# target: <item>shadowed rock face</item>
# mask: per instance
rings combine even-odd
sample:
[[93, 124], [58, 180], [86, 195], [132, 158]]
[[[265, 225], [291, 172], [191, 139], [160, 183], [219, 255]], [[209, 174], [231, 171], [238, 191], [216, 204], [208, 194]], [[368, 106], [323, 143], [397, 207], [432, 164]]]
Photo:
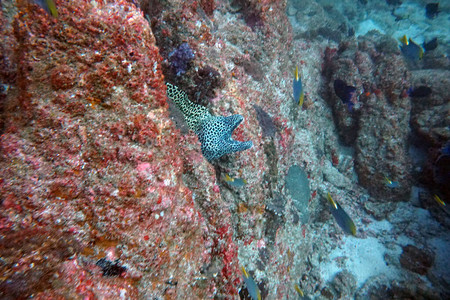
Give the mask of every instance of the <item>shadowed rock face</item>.
[[411, 87], [416, 89], [419, 87], [426, 87], [431, 90], [431, 94], [426, 94], [411, 98], [412, 106], [410, 123], [412, 131], [413, 141], [414, 146], [422, 150], [426, 160], [425, 165], [418, 165], [422, 169], [420, 181], [432, 189], [438, 191], [445, 200], [450, 198], [449, 174], [450, 156], [448, 152], [447, 144], [450, 140], [450, 132], [449, 128], [450, 120], [450, 104], [448, 100], [448, 87], [450, 84], [450, 71], [442, 69], [432, 69], [430, 70], [415, 70], [411, 72]]

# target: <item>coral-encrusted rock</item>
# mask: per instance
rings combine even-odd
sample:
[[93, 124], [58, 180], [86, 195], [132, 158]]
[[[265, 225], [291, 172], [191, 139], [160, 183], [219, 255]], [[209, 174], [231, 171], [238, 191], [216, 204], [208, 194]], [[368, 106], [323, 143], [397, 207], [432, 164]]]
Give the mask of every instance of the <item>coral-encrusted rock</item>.
[[411, 125], [415, 133], [425, 140], [430, 144], [434, 146], [440, 146], [446, 141], [450, 140], [450, 130], [447, 128], [450, 123], [450, 104], [448, 92], [448, 88], [450, 85], [450, 70], [419, 70], [412, 72], [412, 77], [411, 84], [412, 88], [417, 88], [421, 86], [426, 86], [431, 88], [431, 94], [423, 97], [416, 97], [412, 98]]
[[450, 139], [450, 104], [448, 92], [448, 86], [450, 86], [450, 70], [417, 70], [412, 72], [411, 86], [413, 90], [422, 87], [429, 87], [431, 90], [431, 94], [427, 95], [426, 94], [411, 98], [412, 105], [411, 118], [411, 126], [416, 146], [426, 149], [427, 160], [422, 170], [421, 182], [425, 184], [432, 189], [439, 192], [440, 196], [444, 199], [450, 198], [450, 187], [448, 183], [450, 179], [450, 156], [448, 152], [445, 148]]
[[2, 263], [0, 267], [0, 272], [3, 278], [7, 278], [7, 280], [2, 280], [0, 284], [0, 297], [8, 299], [16, 299], [51, 288], [53, 274], [58, 271], [61, 261], [67, 260], [77, 252], [81, 250], [79, 245], [73, 237], [69, 234], [58, 234], [57, 231], [49, 231], [38, 226], [25, 228], [18, 230], [14, 230], [5, 224], [6, 219], [2, 218], [2, 226], [0, 233], [2, 237], [0, 240], [0, 252], [2, 255]]
[[344, 271], [339, 272], [333, 279], [331, 286], [334, 291], [335, 296], [338, 298], [351, 298], [352, 294], [355, 289], [357, 283], [354, 275], [345, 269]]
[[65, 90], [71, 88], [76, 82], [75, 73], [74, 69], [66, 65], [59, 65], [54, 68], [51, 72], [51, 84], [53, 89], [56, 90], [62, 89]]
[[[10, 68], [18, 66], [9, 73], [17, 73], [4, 102], [4, 131], [1, 136], [0, 183], [2, 198], [0, 213], [0, 228], [5, 236], [17, 239], [10, 250], [1, 252], [6, 267], [14, 267], [13, 272], [1, 268], [2, 285], [0, 289], [0, 298], [33, 297], [52, 300], [58, 297], [119, 299], [158, 298], [211, 298], [218, 285], [222, 284], [221, 275], [215, 277], [216, 281], [206, 279], [200, 282], [202, 267], [210, 262], [213, 242], [204, 219], [194, 205], [192, 192], [181, 181], [185, 154], [179, 145], [184, 141], [168, 117], [165, 86], [160, 66], [161, 58], [149, 25], [139, 10], [127, 1], [56, 1], [59, 17], [54, 19], [32, 1], [17, 1], [18, 13], [13, 22], [3, 28], [12, 28], [9, 37], [13, 42]], [[102, 276], [101, 269], [94, 263], [104, 257], [110, 261], [119, 260], [127, 269], [113, 278]], [[230, 239], [233, 231], [224, 231], [220, 234], [228, 243], [221, 257], [228, 255], [228, 265], [236, 260]], [[10, 20], [2, 16], [2, 25]]]
[[[411, 183], [409, 177], [411, 168], [407, 153], [409, 130], [410, 101], [406, 94], [408, 74], [403, 58], [397, 49], [390, 44], [396, 43], [392, 39], [374, 34], [360, 38], [357, 46], [353, 42], [341, 43], [336, 59], [331, 61], [331, 71], [330, 94], [336, 123], [341, 137], [345, 142], [356, 146], [356, 170], [358, 174], [360, 183], [379, 201], [404, 200], [408, 197]], [[345, 79], [346, 84], [356, 86], [359, 99], [352, 111], [336, 96], [332, 86], [335, 79]], [[388, 187], [385, 182], [385, 177], [399, 182], [399, 186], [395, 188]], [[380, 53], [378, 49], [386, 50]], [[328, 56], [334, 53], [329, 51]]]
[[384, 275], [380, 276], [371, 276], [356, 293], [354, 299], [358, 300], [375, 299], [423, 299], [436, 300], [448, 298], [442, 295], [434, 288], [429, 286], [429, 281], [419, 279], [413, 280], [405, 280], [397, 281], [389, 279]]
[[[297, 37], [312, 39], [317, 38], [317, 36], [321, 36], [326, 39], [330, 39], [339, 43], [343, 37], [348, 36], [348, 29], [346, 24], [341, 21], [346, 18], [336, 9], [332, 6], [325, 7], [316, 1], [289, 1], [292, 3], [291, 12], [293, 12], [292, 8], [296, 9], [296, 13], [295, 17], [297, 20], [298, 24], [305, 24], [306, 26], [295, 28], [297, 32]], [[353, 12], [347, 11], [350, 15]]]
[[422, 250], [412, 245], [406, 245], [403, 249], [403, 251], [400, 257], [400, 262], [402, 267], [411, 271], [417, 273], [421, 275], [425, 275], [427, 273], [429, 268], [433, 265], [434, 259], [434, 253], [428, 250]]

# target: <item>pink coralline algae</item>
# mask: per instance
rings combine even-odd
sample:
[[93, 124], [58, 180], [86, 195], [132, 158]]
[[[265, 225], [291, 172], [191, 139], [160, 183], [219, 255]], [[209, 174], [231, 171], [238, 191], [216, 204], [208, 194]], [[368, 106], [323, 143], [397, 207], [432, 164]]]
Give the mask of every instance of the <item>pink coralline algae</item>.
[[[192, 192], [181, 180], [191, 149], [178, 146], [185, 141], [168, 117], [165, 86], [161, 69], [161, 58], [148, 22], [134, 4], [124, 1], [74, 1], [56, 1], [59, 17], [54, 19], [30, 1], [17, 1], [17, 14], [10, 16], [2, 15], [2, 33], [13, 41], [10, 70], [14, 77], [3, 105], [4, 123], [1, 139], [1, 189], [3, 197], [0, 219], [1, 235], [18, 240], [8, 245], [2, 239], [1, 297], [27, 297], [32, 294], [39, 299], [70, 297], [117, 299], [121, 297], [136, 299], [144, 297], [193, 298], [209, 298], [224, 285], [222, 277], [233, 278], [237, 258], [231, 229], [217, 233], [194, 204]], [[97, 261], [112, 252], [126, 270], [114, 278], [103, 276]], [[212, 281], [202, 274], [202, 268], [211, 262], [213, 255], [221, 257], [222, 272]], [[237, 284], [227, 281], [232, 291]]]

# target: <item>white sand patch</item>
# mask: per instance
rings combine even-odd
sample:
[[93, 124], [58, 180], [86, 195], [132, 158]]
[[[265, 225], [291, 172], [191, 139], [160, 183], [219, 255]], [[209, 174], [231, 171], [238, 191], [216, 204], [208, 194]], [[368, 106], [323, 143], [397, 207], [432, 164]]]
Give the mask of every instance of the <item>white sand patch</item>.
[[370, 19], [369, 19], [359, 23], [358, 28], [356, 32], [356, 36], [362, 36], [372, 30], [376, 30], [379, 32], [384, 34], [385, 32], [381, 27], [372, 20]]
[[322, 278], [326, 281], [330, 281], [339, 272], [346, 269], [354, 275], [357, 281], [357, 286], [360, 288], [369, 277], [384, 274], [390, 278], [394, 278], [398, 276], [396, 269], [387, 265], [384, 260], [384, 255], [386, 251], [385, 247], [375, 238], [371, 237], [364, 239], [360, 239], [346, 236], [343, 240], [345, 244], [333, 250], [329, 257], [329, 261], [321, 266], [321, 270]]
[[432, 268], [432, 272], [436, 274], [437, 276], [442, 278], [447, 284], [450, 284], [450, 258], [449, 254], [450, 244], [450, 235], [448, 234], [442, 236], [438, 238], [434, 238], [429, 241], [429, 244], [435, 253], [435, 260], [434, 264]]

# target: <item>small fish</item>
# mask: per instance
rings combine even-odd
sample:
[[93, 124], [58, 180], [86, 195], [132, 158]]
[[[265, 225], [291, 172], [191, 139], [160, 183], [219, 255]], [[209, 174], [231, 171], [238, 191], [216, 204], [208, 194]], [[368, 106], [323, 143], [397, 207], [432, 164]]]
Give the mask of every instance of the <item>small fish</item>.
[[247, 272], [243, 266], [242, 265], [241, 269], [243, 273], [243, 278], [247, 288], [247, 290], [252, 300], [261, 300], [261, 294], [259, 288], [254, 280]]
[[58, 12], [54, 1], [52, 0], [34, 0], [35, 3], [40, 6], [45, 10], [48, 11], [46, 12], [56, 18], [57, 16], [58, 18]]
[[227, 174], [225, 174], [225, 182], [229, 185], [235, 187], [241, 187], [247, 184], [247, 181], [245, 179], [237, 178], [233, 178], [231, 177]]
[[439, 3], [428, 3], [425, 8], [426, 10], [426, 17], [430, 19], [433, 19], [438, 16], [439, 10]]
[[[443, 185], [448, 185], [449, 182], [450, 184], [450, 161], [449, 148], [448, 141], [445, 146], [441, 148], [440, 153], [440, 155], [434, 161], [432, 165], [432, 169], [434, 182]], [[450, 126], [447, 126], [447, 130], [449, 130]]]
[[420, 86], [416, 88], [412, 88], [408, 89], [407, 93], [410, 97], [415, 98], [420, 98], [429, 96], [432, 92], [431, 88], [430, 88], [426, 86]]
[[399, 183], [396, 181], [392, 181], [388, 178], [386, 177], [384, 178], [386, 186], [387, 186], [391, 188], [395, 188], [399, 187]]
[[347, 233], [351, 234], [356, 237], [356, 227], [353, 221], [352, 220], [339, 204], [333, 200], [329, 192], [327, 195], [328, 202], [329, 200], [329, 205], [331, 212], [339, 226]]
[[400, 42], [405, 45], [408, 45], [408, 40], [406, 35], [405, 35], [400, 38], [399, 39]]
[[304, 295], [303, 291], [301, 290], [298, 284], [295, 284], [294, 287], [297, 292], [299, 295], [299, 296], [303, 297]]
[[441, 154], [444, 155], [450, 155], [450, 141], [448, 141], [441, 149]]
[[295, 284], [294, 287], [296, 291], [297, 292], [299, 297], [298, 299], [300, 300], [304, 300], [308, 299], [308, 298], [304, 296], [304, 293], [300, 288], [298, 284]]
[[352, 86], [347, 85], [343, 80], [337, 79], [334, 82], [334, 89], [337, 96], [341, 99], [343, 103], [347, 105], [349, 111], [352, 111], [354, 104], [352, 101], [353, 96], [356, 90], [356, 88]]
[[434, 197], [434, 199], [437, 203], [447, 215], [450, 215], [450, 210], [446, 204], [438, 195], [434, 194], [433, 199]]
[[389, 5], [401, 5], [402, 3], [402, 1], [398, 0], [386, 0], [386, 3]]
[[444, 208], [446, 207], [446, 203], [442, 200], [441, 200], [439, 196], [435, 194], [434, 197], [435, 201], [442, 207]]
[[293, 94], [295, 103], [297, 103], [301, 109], [304, 101], [304, 90], [303, 92], [301, 77], [298, 70], [298, 66], [296, 66], [293, 82]]
[[403, 55], [407, 58], [413, 61], [416, 61], [422, 59], [423, 55], [424, 52], [422, 47], [415, 43], [411, 38], [407, 39], [406, 35], [405, 35], [399, 39], [401, 43], [400, 48]]
[[429, 42], [425, 42], [423, 43], [423, 47], [425, 51], [431, 51], [437, 48], [438, 44], [438, 41], [436, 37], [434, 38], [430, 41]]

